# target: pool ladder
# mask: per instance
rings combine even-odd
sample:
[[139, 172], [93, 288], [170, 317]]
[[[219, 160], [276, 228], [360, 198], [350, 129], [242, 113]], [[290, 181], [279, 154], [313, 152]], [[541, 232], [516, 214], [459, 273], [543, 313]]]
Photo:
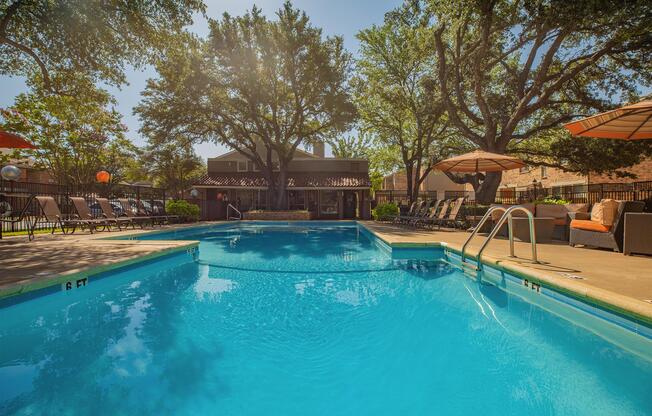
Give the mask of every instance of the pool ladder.
[[[242, 214], [236, 207], [229, 203], [227, 206], [227, 220], [241, 220], [242, 218]], [[238, 216], [232, 216], [230, 212], [233, 211]]]
[[514, 253], [513, 224], [512, 217], [512, 213], [516, 211], [524, 212], [528, 218], [530, 238], [532, 254], [532, 262], [539, 263], [537, 256], [536, 237], [534, 222], [534, 218], [531, 212], [522, 206], [513, 206], [506, 209], [502, 207], [491, 207], [485, 214], [462, 246], [461, 255], [461, 260], [462, 266], [469, 266], [466, 262], [466, 249], [469, 243], [491, 216], [492, 212], [503, 211], [502, 215], [497, 223], [493, 228], [479, 250], [477, 256], [477, 262], [476, 271], [481, 271], [483, 266], [482, 261], [482, 254], [490, 242], [496, 235], [506, 220], [508, 224], [508, 231], [510, 251], [510, 257], [516, 257]]

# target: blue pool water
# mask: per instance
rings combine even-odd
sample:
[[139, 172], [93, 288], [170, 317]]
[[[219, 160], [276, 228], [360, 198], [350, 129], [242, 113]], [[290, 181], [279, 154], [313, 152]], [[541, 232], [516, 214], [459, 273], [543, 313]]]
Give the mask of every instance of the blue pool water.
[[491, 285], [480, 285], [443, 262], [395, 261], [354, 226], [252, 226], [213, 228], [151, 238], [201, 239], [198, 262], [185, 253], [100, 278], [94, 278], [82, 289], [50, 294], [0, 309], [0, 414], [127, 415], [470, 415], [648, 415], [652, 413], [652, 363], [619, 347], [585, 329]]

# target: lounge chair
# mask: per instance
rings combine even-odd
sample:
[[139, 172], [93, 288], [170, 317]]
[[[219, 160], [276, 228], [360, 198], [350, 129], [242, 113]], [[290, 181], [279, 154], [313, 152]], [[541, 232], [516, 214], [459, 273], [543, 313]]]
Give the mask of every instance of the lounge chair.
[[30, 226], [28, 233], [33, 237], [34, 231], [39, 223], [46, 223], [55, 224], [52, 228], [52, 235], [56, 230], [59, 226], [63, 234], [71, 234], [75, 232], [77, 228], [87, 228], [93, 234], [98, 223], [92, 220], [75, 218], [65, 218], [61, 212], [58, 205], [53, 197], [47, 196], [36, 196], [35, 198], [37, 201], [43, 214], [42, 216], [37, 216], [34, 222]]
[[[169, 215], [165, 213], [157, 214], [154, 212], [148, 215], [153, 219], [156, 224], [161, 225], [165, 223], [169, 224], [180, 219], [178, 215]], [[135, 201], [136, 203], [139, 216], [148, 216], [147, 211], [141, 199]]]
[[114, 218], [95, 218], [92, 213], [86, 201], [83, 197], [69, 197], [75, 209], [76, 213], [78, 219], [85, 220], [92, 222], [98, 226], [102, 226], [106, 230], [110, 230], [110, 226], [113, 225], [119, 228], [118, 225], [118, 220]]
[[412, 210], [410, 211], [405, 215], [400, 215], [396, 218], [394, 222], [398, 224], [402, 224], [412, 219], [420, 213], [425, 201], [418, 201]]
[[424, 201], [419, 210], [416, 211], [414, 215], [410, 217], [403, 220], [402, 224], [409, 226], [413, 225], [416, 221], [425, 217], [428, 215], [430, 207], [434, 201]]
[[108, 220], [115, 220], [115, 223], [120, 231], [123, 225], [127, 226], [131, 225], [134, 230], [135, 228], [135, 224], [132, 219], [128, 217], [120, 216], [116, 215], [112, 207], [107, 198], [96, 198], [97, 201], [102, 211], [103, 217]]
[[[31, 204], [35, 197], [32, 194], [21, 210], [16, 218], [11, 211], [11, 205], [4, 198], [6, 197], [2, 194], [0, 194], [0, 202], [4, 203], [8, 210], [4, 212], [0, 212], [0, 239], [2, 239], [2, 223], [11, 224], [19, 224], [25, 222], [29, 224], [29, 219], [30, 211], [29, 211]], [[28, 238], [30, 241], [35, 237], [30, 227], [28, 227]]]
[[449, 226], [455, 228], [463, 228], [466, 224], [466, 219], [464, 215], [464, 210], [462, 209], [464, 205], [465, 197], [458, 197], [452, 204], [451, 210], [448, 216], [442, 220], [437, 223], [440, 229], [442, 225]]
[[420, 201], [418, 202], [416, 201], [411, 204], [407, 214], [403, 215], [400, 214], [395, 216], [392, 222], [396, 224], [401, 222], [401, 220], [407, 217], [412, 217], [418, 209], [420, 206], [421, 202]]
[[119, 198], [118, 201], [122, 208], [124, 214], [127, 218], [131, 219], [133, 223], [138, 224], [142, 228], [147, 224], [154, 226], [155, 220], [152, 216], [146, 215], [142, 215], [134, 213], [133, 207], [130, 202], [127, 198]]
[[436, 210], [438, 203], [439, 205], [439, 200], [431, 200], [430, 202], [425, 204], [424, 208], [412, 219], [407, 222], [406, 225], [416, 227], [416, 224], [424, 219], [429, 217], [432, 213], [434, 208]]
[[442, 206], [437, 215], [430, 218], [423, 219], [420, 224], [425, 228], [427, 228], [435, 225], [439, 222], [444, 220], [448, 211], [452, 201], [448, 199], [443, 202]]
[[445, 200], [436, 200], [429, 210], [428, 215], [415, 221], [413, 225], [417, 228], [423, 227], [425, 223], [437, 217], [441, 211], [440, 208]]

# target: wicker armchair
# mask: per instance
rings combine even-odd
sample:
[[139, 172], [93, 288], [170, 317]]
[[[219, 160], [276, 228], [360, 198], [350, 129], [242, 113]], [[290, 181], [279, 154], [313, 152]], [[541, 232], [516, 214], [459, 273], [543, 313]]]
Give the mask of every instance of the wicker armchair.
[[[614, 223], [607, 231], [596, 231], [577, 228], [574, 228], [572, 221], [570, 230], [569, 243], [571, 246], [580, 245], [611, 249], [618, 252], [622, 252], [623, 248], [624, 226], [624, 214], [628, 212], [642, 212], [645, 206], [644, 201], [620, 201]], [[581, 220], [590, 220], [591, 216], [590, 213], [573, 212], [568, 214], [572, 219]]]

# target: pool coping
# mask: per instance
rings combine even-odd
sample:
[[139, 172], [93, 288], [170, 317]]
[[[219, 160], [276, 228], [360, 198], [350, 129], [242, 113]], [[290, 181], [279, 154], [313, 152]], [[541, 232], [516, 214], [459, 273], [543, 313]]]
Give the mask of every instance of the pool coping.
[[[580, 282], [572, 281], [555, 276], [539, 270], [535, 270], [484, 254], [481, 259], [483, 264], [499, 271], [505, 272], [574, 298], [584, 302], [642, 322], [652, 327], [652, 306], [636, 299], [607, 290], [589, 286]], [[383, 235], [368, 227], [363, 223], [359, 222], [357, 224], [391, 248], [442, 248], [461, 256], [461, 246], [444, 242], [392, 242], [385, 239]], [[466, 257], [477, 264], [477, 255], [467, 252]]]
[[[0, 300], [4, 300], [10, 298], [54, 287], [71, 281], [75, 281], [89, 277], [96, 274], [110, 272], [115, 270], [164, 257], [182, 252], [192, 252], [196, 251], [199, 245], [199, 241], [192, 240], [184, 241], [174, 240], [175, 244], [174, 246], [163, 247], [146, 254], [138, 254], [127, 257], [122, 260], [100, 265], [70, 269], [63, 272], [53, 274], [50, 276], [42, 277], [37, 280], [23, 283], [18, 283], [0, 289]], [[129, 234], [131, 236], [148, 234], [147, 233]], [[160, 240], [160, 243], [165, 243], [167, 240]], [[98, 238], [102, 240], [106, 240], [111, 238]]]
[[[642, 322], [652, 327], [652, 306], [638, 300], [603, 289], [564, 279], [538, 270], [534, 270], [493, 257], [485, 254], [482, 259], [483, 264], [499, 271], [503, 271], [584, 302]], [[120, 261], [102, 265], [73, 269], [31, 282], [21, 283], [0, 289], [0, 299], [19, 295], [56, 285], [69, 281], [143, 262], [177, 252], [197, 248], [200, 241], [192, 240], [172, 240], [178, 244], [173, 247], [165, 247], [144, 255], [135, 255]], [[381, 235], [360, 221], [348, 220], [345, 221], [329, 221], [324, 223], [341, 224], [345, 223], [356, 224], [391, 248], [443, 248], [459, 255], [462, 248], [444, 241], [426, 242], [390, 242]], [[138, 237], [219, 226], [235, 225], [235, 222], [219, 221], [155, 230], [131, 232], [117, 236], [98, 236], [97, 240], [130, 240]], [[310, 223], [314, 225], [314, 221], [298, 220], [294, 221], [243, 221], [243, 223]], [[476, 254], [468, 253], [467, 257], [477, 263]], [[158, 240], [162, 243], [168, 240]]]

